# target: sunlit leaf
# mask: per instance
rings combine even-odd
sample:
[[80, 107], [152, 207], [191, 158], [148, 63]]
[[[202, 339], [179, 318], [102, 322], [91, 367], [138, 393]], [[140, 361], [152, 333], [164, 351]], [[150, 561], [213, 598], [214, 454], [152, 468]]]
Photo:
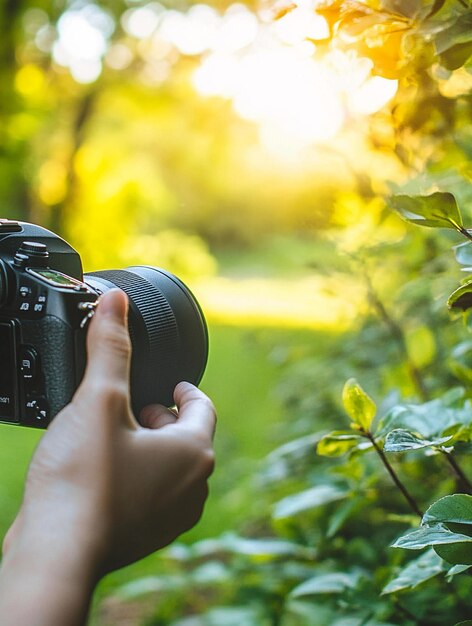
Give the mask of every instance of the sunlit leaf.
[[430, 440], [424, 438], [419, 435], [403, 429], [397, 429], [392, 431], [387, 435], [384, 446], [384, 450], [388, 452], [402, 452], [410, 450], [415, 450], [433, 446], [440, 446], [452, 439], [452, 436], [442, 437]]
[[369, 430], [376, 413], [376, 406], [374, 402], [360, 386], [355, 379], [349, 379], [346, 383], [343, 390], [343, 404], [346, 411], [355, 424], [365, 431]]
[[411, 561], [398, 573], [396, 577], [387, 584], [382, 590], [382, 594], [387, 594], [397, 592], [403, 589], [411, 589], [416, 587], [422, 583], [434, 577], [446, 569], [442, 560], [432, 548], [416, 559]]
[[360, 572], [347, 573], [343, 572], [329, 572], [331, 573], [318, 574], [300, 584], [291, 591], [290, 596], [294, 598], [322, 594], [341, 593], [347, 589], [351, 588], [355, 588], [360, 578]]
[[397, 539], [391, 546], [395, 548], [401, 548], [414, 550], [418, 550], [427, 547], [445, 544], [472, 543], [472, 537], [450, 531], [444, 524], [438, 524], [431, 527], [423, 526], [418, 529], [408, 532]]
[[448, 299], [447, 304], [450, 309], [459, 309], [465, 311], [472, 307], [472, 280], [470, 280], [457, 289], [450, 295]]
[[304, 512], [312, 510], [338, 500], [345, 498], [349, 493], [349, 491], [333, 485], [322, 485], [306, 490], [284, 498], [277, 503], [274, 509], [273, 516], [274, 519], [283, 519], [292, 517]]
[[316, 449], [317, 453], [322, 456], [335, 457], [342, 456], [347, 453], [356, 448], [365, 441], [365, 438], [350, 431], [333, 431], [333, 432], [325, 436], [319, 441]]
[[388, 199], [388, 204], [402, 216], [406, 220], [415, 224], [431, 227], [442, 227], [458, 229], [462, 226], [462, 218], [455, 198], [452, 193], [444, 192], [437, 192], [426, 196], [415, 196], [401, 195], [393, 196]]
[[472, 11], [469, 11], [460, 15], [453, 24], [439, 31], [435, 38], [435, 45], [437, 53], [441, 54], [457, 45], [470, 43], [472, 40]]

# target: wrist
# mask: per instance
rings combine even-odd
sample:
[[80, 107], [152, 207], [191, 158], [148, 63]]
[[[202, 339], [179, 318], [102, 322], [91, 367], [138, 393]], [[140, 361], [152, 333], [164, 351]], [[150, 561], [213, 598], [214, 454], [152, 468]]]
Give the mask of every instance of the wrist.
[[2, 563], [6, 567], [23, 567], [26, 562], [34, 574], [35, 569], [42, 571], [55, 578], [71, 575], [85, 586], [95, 585], [99, 581], [102, 559], [104, 530], [99, 521], [99, 516], [94, 514], [84, 505], [76, 502], [65, 507], [51, 506], [51, 503], [25, 503], [15, 523], [14, 536]]
[[93, 559], [74, 542], [66, 540], [63, 535], [57, 536], [53, 546], [52, 537], [54, 533], [34, 533], [24, 534], [20, 532], [11, 545], [1, 564], [0, 571], [0, 623], [4, 626], [25, 626], [33, 624], [40, 626], [58, 626], [66, 623], [70, 626], [82, 626], [85, 622], [94, 588], [99, 578]]

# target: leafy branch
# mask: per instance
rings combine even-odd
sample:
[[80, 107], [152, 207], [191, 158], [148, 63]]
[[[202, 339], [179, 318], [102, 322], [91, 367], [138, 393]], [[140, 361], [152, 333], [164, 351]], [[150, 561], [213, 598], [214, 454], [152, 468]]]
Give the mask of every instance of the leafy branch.
[[338, 456], [355, 449], [361, 450], [366, 448], [362, 444], [362, 440], [367, 439], [377, 454], [392, 480], [414, 513], [422, 519], [423, 513], [415, 500], [401, 480], [380, 446], [371, 428], [376, 412], [376, 404], [353, 378], [346, 382], [343, 391], [343, 401], [344, 407], [352, 421], [351, 426], [352, 432], [336, 431], [322, 438], [318, 444], [317, 449], [318, 454], [328, 456]]
[[448, 462], [457, 478], [459, 484], [463, 491], [469, 494], [472, 494], [472, 483], [471, 483], [454, 457], [447, 449], [441, 447], [440, 451]]
[[460, 488], [466, 493], [472, 494], [472, 485], [457, 461], [451, 453], [451, 448], [444, 446], [453, 439], [453, 435], [449, 435], [440, 437], [438, 436], [431, 439], [426, 439], [420, 435], [402, 428], [395, 428], [388, 433], [385, 440], [384, 450], [388, 452], [402, 452], [430, 448], [442, 454], [452, 469]]
[[423, 513], [413, 498], [399, 478], [383, 451], [376, 441], [374, 436], [370, 432], [366, 432], [365, 435], [372, 443], [376, 452], [390, 475], [395, 484], [402, 494], [405, 499], [408, 503], [413, 511], [421, 518], [423, 517]]

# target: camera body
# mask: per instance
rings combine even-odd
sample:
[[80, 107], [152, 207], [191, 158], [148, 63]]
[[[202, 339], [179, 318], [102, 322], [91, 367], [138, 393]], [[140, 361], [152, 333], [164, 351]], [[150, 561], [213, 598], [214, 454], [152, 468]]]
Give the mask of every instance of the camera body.
[[133, 350], [130, 385], [133, 409], [137, 412], [147, 404], [157, 402], [171, 406], [173, 387], [182, 379], [198, 384], [205, 368], [208, 352], [208, 338], [205, 321], [200, 308], [190, 292], [178, 278], [158, 268], [140, 267], [99, 272], [84, 276], [80, 256], [68, 243], [53, 233], [36, 225], [0, 219], [0, 422], [43, 428], [47, 427], [51, 420], [71, 399], [83, 376], [86, 364], [86, 338], [87, 324], [99, 296], [110, 288], [120, 287], [128, 294], [130, 305], [129, 327]]

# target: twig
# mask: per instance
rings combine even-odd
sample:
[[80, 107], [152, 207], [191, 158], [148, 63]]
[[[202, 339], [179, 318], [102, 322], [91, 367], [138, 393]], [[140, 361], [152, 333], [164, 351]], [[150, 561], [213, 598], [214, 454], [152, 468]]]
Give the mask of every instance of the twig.
[[472, 484], [464, 473], [462, 469], [456, 460], [450, 452], [443, 448], [440, 448], [441, 453], [444, 455], [448, 463], [449, 463], [462, 486], [463, 490], [472, 495]]
[[373, 446], [392, 479], [397, 487], [401, 492], [413, 511], [422, 519], [423, 513], [414, 499], [399, 478], [383, 451], [377, 443], [372, 433], [368, 431], [364, 431], [363, 433], [371, 442]]
[[472, 241], [472, 235], [469, 231], [469, 230], [461, 226], [461, 227], [458, 228], [458, 231], [468, 239]]

